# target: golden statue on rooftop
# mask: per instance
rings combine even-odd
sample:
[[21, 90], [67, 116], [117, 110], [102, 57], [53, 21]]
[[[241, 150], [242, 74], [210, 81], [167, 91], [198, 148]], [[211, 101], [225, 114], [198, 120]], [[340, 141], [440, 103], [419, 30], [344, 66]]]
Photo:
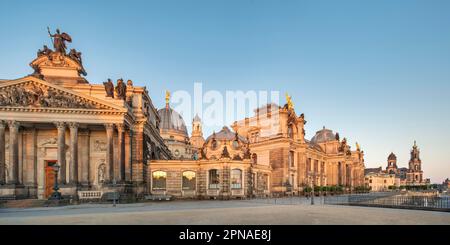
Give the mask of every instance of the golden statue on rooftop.
[[294, 108], [294, 102], [293, 104], [292, 99], [290, 95], [286, 92], [286, 97], [287, 105], [289, 110], [293, 110]]
[[169, 104], [170, 100], [170, 95], [171, 97], [170, 91], [166, 90], [165, 101], [166, 99], [166, 104]]

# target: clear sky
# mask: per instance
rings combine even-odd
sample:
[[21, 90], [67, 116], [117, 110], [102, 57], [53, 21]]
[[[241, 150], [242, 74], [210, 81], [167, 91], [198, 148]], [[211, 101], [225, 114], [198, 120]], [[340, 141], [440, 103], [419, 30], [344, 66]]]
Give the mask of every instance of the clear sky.
[[[348, 138], [352, 145], [358, 140], [366, 154], [366, 167], [385, 167], [388, 154], [392, 151], [397, 154], [400, 166], [407, 167], [412, 141], [417, 140], [421, 153], [425, 175], [437, 183], [450, 176], [450, 95], [450, 0], [356, 0], [270, 1], [258, 0], [220, 1], [216, 0], [200, 1], [34, 1], [0, 0], [0, 78], [13, 79], [32, 73], [28, 63], [35, 58], [36, 52], [44, 44], [51, 46], [46, 28], [59, 29], [72, 35], [73, 43], [68, 46], [82, 52], [88, 80], [92, 83], [100, 83], [109, 78], [132, 79], [136, 85], [147, 86], [156, 107], [164, 107], [164, 91], [181, 89], [192, 91], [194, 82], [202, 82], [205, 90], [271, 90], [290, 91], [298, 113], [304, 113], [308, 122], [306, 127], [307, 137], [311, 138], [315, 132], [325, 126]], [[208, 128], [207, 133], [221, 128]]]

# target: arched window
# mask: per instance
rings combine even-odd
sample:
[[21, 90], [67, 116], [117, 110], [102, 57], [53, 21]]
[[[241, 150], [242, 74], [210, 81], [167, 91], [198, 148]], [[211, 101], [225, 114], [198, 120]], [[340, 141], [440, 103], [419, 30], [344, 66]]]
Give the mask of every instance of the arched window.
[[213, 169], [209, 170], [209, 189], [219, 189], [220, 180], [219, 179], [219, 173], [217, 169]]
[[289, 138], [293, 138], [294, 137], [293, 128], [291, 124], [288, 128], [288, 136]]
[[294, 160], [294, 151], [290, 151], [288, 157], [289, 166], [292, 167], [296, 166], [295, 165]]
[[233, 149], [237, 150], [238, 148], [239, 150], [239, 142], [236, 140], [234, 140], [232, 144]]
[[215, 140], [213, 140], [211, 146], [212, 149], [215, 150], [218, 148], [218, 142]]
[[234, 189], [241, 189], [242, 187], [242, 170], [238, 169], [233, 169], [231, 172], [231, 188]]
[[192, 171], [184, 171], [182, 175], [182, 186], [183, 190], [196, 190], [196, 173]]
[[156, 171], [152, 173], [152, 189], [155, 190], [166, 190], [166, 187], [167, 173], [163, 171]]

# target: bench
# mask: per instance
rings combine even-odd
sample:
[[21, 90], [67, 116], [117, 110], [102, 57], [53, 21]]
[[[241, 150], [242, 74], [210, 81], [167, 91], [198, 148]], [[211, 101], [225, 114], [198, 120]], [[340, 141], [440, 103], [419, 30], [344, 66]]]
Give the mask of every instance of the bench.
[[163, 200], [167, 201], [171, 201], [173, 198], [173, 196], [169, 195], [147, 195], [143, 197], [146, 199], [144, 200], [159, 201], [163, 201]]
[[120, 193], [118, 192], [107, 192], [103, 194], [102, 198], [106, 200], [107, 201], [119, 201], [120, 197]]

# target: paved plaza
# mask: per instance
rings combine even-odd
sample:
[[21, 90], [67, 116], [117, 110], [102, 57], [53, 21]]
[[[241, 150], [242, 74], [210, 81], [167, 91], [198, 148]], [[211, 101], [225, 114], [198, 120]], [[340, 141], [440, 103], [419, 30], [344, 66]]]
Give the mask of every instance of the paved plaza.
[[0, 209], [0, 225], [40, 224], [45, 225], [55, 224], [60, 225], [83, 225], [92, 224], [117, 225], [121, 224], [154, 225], [277, 225], [323, 225], [327, 224], [336, 225], [420, 225], [433, 224], [450, 225], [450, 213], [441, 212], [395, 209], [325, 205], [308, 206], [305, 202], [293, 203], [287, 201], [276, 204], [272, 201], [264, 202], [264, 200], [222, 201], [215, 200], [213, 201], [182, 201], [127, 204], [120, 204], [114, 207], [110, 204], [86, 204], [73, 206], [40, 208], [16, 209]]

